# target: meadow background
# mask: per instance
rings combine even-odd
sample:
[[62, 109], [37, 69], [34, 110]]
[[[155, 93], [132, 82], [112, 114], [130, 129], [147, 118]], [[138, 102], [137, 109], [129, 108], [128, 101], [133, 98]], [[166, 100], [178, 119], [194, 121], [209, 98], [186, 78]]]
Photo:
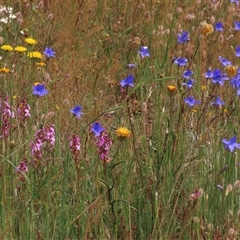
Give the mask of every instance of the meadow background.
[[[239, 144], [235, 141], [240, 141], [239, 126], [239, 104], [240, 75], [239, 67], [240, 25], [240, 7], [237, 1], [224, 0], [206, 1], [180, 0], [173, 1], [151, 0], [146, 1], [64, 0], [41, 1], [29, 0], [15, 1], [1, 1], [0, 16], [0, 119], [0, 239], [163, 239], [239, 239], [240, 215], [240, 175]], [[182, 74], [188, 70], [194, 72], [191, 77]], [[143, 49], [150, 51], [148, 55], [140, 54]], [[187, 63], [182, 62], [180, 58], [187, 58]], [[46, 48], [50, 49], [50, 54], [46, 54]], [[129, 83], [129, 76], [135, 77]]]

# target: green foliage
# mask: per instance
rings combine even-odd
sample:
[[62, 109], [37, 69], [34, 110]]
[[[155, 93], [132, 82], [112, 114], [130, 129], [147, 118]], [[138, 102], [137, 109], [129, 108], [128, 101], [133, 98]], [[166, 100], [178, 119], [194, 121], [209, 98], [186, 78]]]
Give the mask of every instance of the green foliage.
[[[230, 76], [228, 68], [222, 67], [219, 56], [229, 59], [235, 67], [239, 66], [239, 58], [235, 56], [235, 49], [239, 44], [239, 31], [234, 30], [234, 21], [238, 21], [238, 6], [230, 1], [3, 1], [5, 5], [12, 7], [15, 18], [11, 19], [9, 9], [0, 17], [1, 33], [0, 33], [1, 48], [5, 44], [13, 47], [12, 51], [0, 49], [0, 239], [239, 239], [240, 208], [240, 168], [237, 148], [232, 153], [223, 147], [222, 139], [229, 139], [234, 135], [239, 139], [239, 98], [228, 80], [223, 86], [213, 84], [211, 79], [205, 79], [204, 74], [208, 70], [217, 68]], [[96, 136], [90, 131], [93, 123], [98, 122], [105, 128], [106, 136], [111, 138], [110, 158], [102, 162]], [[192, 90], [181, 86], [184, 81], [181, 73], [190, 68], [194, 73], [193, 77], [196, 82]], [[54, 58], [29, 58], [29, 52], [36, 51], [42, 54], [46, 47], [51, 47], [56, 53]], [[203, 28], [218, 21], [224, 23], [224, 32], [214, 31], [204, 36]], [[33, 95], [32, 87], [38, 83], [43, 84], [49, 93], [43, 96]], [[181, 30], [189, 32], [190, 41], [183, 45], [177, 42], [177, 35]], [[130, 74], [134, 76], [134, 87], [121, 88], [120, 81]], [[81, 151], [71, 148], [70, 137], [74, 135], [80, 137]], [[192, 95], [201, 101], [201, 104], [190, 107], [183, 100]], [[81, 105], [83, 114], [79, 120], [69, 111], [76, 105]], [[173, 63], [178, 56], [188, 58], [188, 65], [182, 68]], [[149, 46], [150, 57], [142, 58], [138, 52], [141, 46]], [[34, 156], [32, 144], [36, 144], [40, 133], [43, 145]], [[220, 95], [226, 104], [219, 108], [211, 104]], [[19, 109], [26, 109], [29, 106], [31, 117], [19, 117]], [[52, 145], [49, 128], [54, 125], [55, 141]], [[28, 171], [18, 171], [19, 164], [27, 164]], [[26, 47], [26, 53], [14, 50], [16, 46]], [[25, 40], [29, 37], [37, 40], [36, 44], [29, 44]], [[124, 126], [121, 137], [114, 131]], [[128, 63], [136, 64], [136, 68], [127, 68]], [[5, 23], [1, 20], [1, 17], [8, 16]], [[6, 115], [4, 109], [9, 110]]]

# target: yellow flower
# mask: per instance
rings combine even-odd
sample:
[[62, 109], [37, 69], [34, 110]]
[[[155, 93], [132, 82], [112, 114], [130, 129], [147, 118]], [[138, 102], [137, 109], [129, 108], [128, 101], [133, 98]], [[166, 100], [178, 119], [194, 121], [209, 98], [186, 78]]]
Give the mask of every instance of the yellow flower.
[[13, 47], [9, 45], [3, 45], [1, 48], [2, 50], [7, 51], [13, 51]]
[[18, 46], [14, 48], [15, 51], [20, 52], [25, 52], [27, 49], [25, 47], [21, 46]]
[[167, 86], [168, 94], [170, 97], [174, 96], [177, 90], [177, 87], [173, 85], [169, 85]]
[[205, 21], [201, 23], [201, 32], [203, 35], [207, 35], [211, 34], [214, 30], [213, 26], [210, 24], [209, 24]]
[[16, 94], [15, 96], [14, 94], [12, 98], [15, 100], [17, 98]]
[[60, 108], [56, 103], [56, 110], [59, 110]]
[[32, 85], [36, 86], [40, 84], [39, 82], [36, 82]]
[[43, 67], [47, 65], [43, 62], [38, 62], [35, 64], [39, 67]]
[[29, 52], [28, 55], [30, 58], [34, 58], [41, 59], [42, 58], [42, 54], [41, 53], [37, 51], [32, 51], [34, 52]]
[[124, 127], [121, 127], [119, 128], [115, 131], [118, 137], [123, 138], [129, 138], [131, 135], [131, 131]]
[[236, 76], [237, 72], [237, 68], [235, 66], [229, 65], [230, 66], [226, 66], [226, 69], [225, 67], [227, 75], [232, 78], [232, 77]]
[[207, 86], [206, 88], [206, 85], [202, 85], [201, 88], [202, 91], [206, 90]]
[[1, 72], [7, 73], [10, 72], [10, 69], [6, 68], [4, 68], [4, 67], [0, 69], [0, 73]]
[[31, 45], [33, 45], [37, 44], [37, 41], [35, 39], [31, 38], [26, 38], [25, 41], [26, 42]]

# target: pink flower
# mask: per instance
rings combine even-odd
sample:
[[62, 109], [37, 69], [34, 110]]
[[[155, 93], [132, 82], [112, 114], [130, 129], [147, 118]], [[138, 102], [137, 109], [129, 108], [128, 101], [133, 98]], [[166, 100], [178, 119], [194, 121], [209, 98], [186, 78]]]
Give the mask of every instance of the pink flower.
[[112, 140], [109, 136], [105, 131], [102, 131], [99, 137], [96, 137], [97, 140], [96, 140], [95, 144], [98, 148], [98, 153], [100, 158], [104, 163], [110, 161], [111, 159], [109, 155], [111, 146], [112, 146]]
[[46, 126], [41, 129], [37, 130], [36, 134], [35, 132], [34, 140], [30, 143], [31, 151], [32, 156], [36, 159], [41, 159], [43, 155], [43, 145], [45, 148], [54, 146], [55, 142], [55, 135], [54, 124], [50, 125], [52, 126]]
[[7, 98], [4, 100], [3, 101], [1, 95], [0, 97], [0, 116], [1, 124], [0, 122], [1, 127], [0, 132], [0, 138], [5, 138], [9, 136], [10, 128], [10, 119], [14, 117], [14, 113], [12, 112]]
[[69, 137], [70, 143], [70, 145], [71, 151], [74, 156], [74, 160], [77, 161], [78, 161], [78, 158], [80, 154], [81, 148], [80, 140], [79, 136], [75, 135], [73, 135]]
[[29, 105], [26, 100], [22, 100], [22, 101], [19, 105], [17, 109], [17, 113], [18, 119], [19, 117], [21, 121], [24, 122], [26, 119], [31, 117], [31, 112], [30, 114], [31, 109]]

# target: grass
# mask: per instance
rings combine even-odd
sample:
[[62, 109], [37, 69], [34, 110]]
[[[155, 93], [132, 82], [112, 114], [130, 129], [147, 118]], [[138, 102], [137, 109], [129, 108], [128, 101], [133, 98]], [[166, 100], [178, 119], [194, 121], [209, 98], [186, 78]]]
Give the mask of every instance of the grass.
[[[239, 97], [232, 83], [234, 76], [238, 80], [239, 59], [235, 54], [235, 49], [239, 44], [239, 31], [235, 30], [234, 21], [239, 21], [239, 6], [229, 1], [156, 1], [58, 1], [1, 1], [2, 6], [12, 7], [15, 18], [10, 20], [9, 9], [0, 16], [7, 17], [5, 22], [1, 21], [0, 47], [5, 45], [26, 47], [26, 52], [0, 50], [0, 82], [0, 118], [0, 239], [192, 239], [238, 239], [240, 215], [240, 174], [237, 144], [234, 151], [224, 148], [222, 141], [236, 136], [239, 141]], [[209, 70], [219, 69], [230, 78], [222, 86], [203, 76]], [[193, 71], [194, 86], [189, 90], [181, 84], [187, 81], [181, 76], [187, 68]], [[224, 32], [215, 31], [203, 34], [203, 27], [212, 28], [218, 21], [224, 23]], [[45, 96], [33, 95], [33, 87], [43, 83], [48, 92]], [[130, 74], [134, 77], [134, 87], [121, 87], [120, 82]], [[191, 39], [184, 44], [179, 43], [176, 35], [187, 30]], [[83, 113], [79, 119], [69, 111], [77, 105], [81, 105]], [[105, 130], [96, 137], [92, 128], [97, 121]], [[42, 53], [46, 47], [51, 47], [56, 54], [54, 58], [49, 58]], [[192, 95], [201, 102], [191, 107], [184, 100]], [[188, 58], [187, 66], [178, 66], [173, 62], [179, 57]], [[147, 46], [151, 56], [143, 58], [138, 52], [142, 46]], [[226, 104], [218, 108], [212, 104], [218, 95]], [[219, 55], [231, 61], [231, 70], [219, 61]], [[43, 55], [41, 59], [30, 58], [28, 52], [37, 51]], [[24, 40], [29, 37], [37, 40], [37, 44], [30, 45]], [[122, 137], [117, 136], [116, 130], [122, 127], [126, 128]], [[126, 68], [129, 63], [135, 63], [137, 68]], [[33, 144], [41, 144], [37, 151], [32, 148]], [[75, 141], [71, 147], [71, 140], [74, 135]], [[100, 138], [105, 144], [100, 148]], [[79, 139], [81, 147], [76, 149]], [[31, 116], [25, 116], [27, 110]], [[39, 61], [45, 66], [38, 66]]]

